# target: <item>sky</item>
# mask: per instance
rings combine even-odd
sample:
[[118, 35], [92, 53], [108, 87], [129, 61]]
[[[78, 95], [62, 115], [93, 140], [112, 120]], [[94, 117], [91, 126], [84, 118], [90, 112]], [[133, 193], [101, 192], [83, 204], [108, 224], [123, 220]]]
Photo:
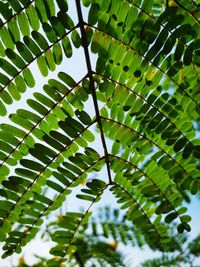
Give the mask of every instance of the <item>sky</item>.
[[[23, 106], [23, 109], [27, 107], [26, 101], [27, 97], [31, 99], [33, 91], [40, 91], [49, 78], [56, 76], [59, 71], [64, 71], [69, 74], [77, 81], [81, 79], [86, 73], [86, 68], [84, 58], [84, 54], [82, 49], [77, 49], [74, 53], [73, 57], [64, 61], [64, 63], [57, 67], [56, 71], [46, 78], [42, 78], [35, 63], [31, 65], [31, 70], [33, 71], [35, 79], [37, 83], [35, 89], [28, 89], [26, 93], [22, 97], [20, 101], [15, 103], [9, 110], [13, 113], [18, 108]], [[41, 256], [46, 256], [50, 254], [48, 252], [52, 245], [52, 242], [43, 242], [38, 238], [31, 242], [24, 248], [23, 252], [19, 255], [15, 255], [8, 259], [4, 260], [0, 260], [0, 267], [10, 267], [14, 264], [16, 264], [19, 257], [24, 256], [28, 263], [31, 264], [35, 261], [33, 254], [37, 254]], [[120, 245], [118, 248], [126, 254], [128, 254], [128, 258], [130, 258], [133, 263], [130, 267], [138, 266], [139, 263], [145, 259], [160, 255], [159, 251], [154, 253], [145, 246], [142, 250], [137, 248], [125, 247]], [[188, 206], [188, 212], [192, 217], [191, 225], [192, 229], [191, 233], [191, 237], [195, 237], [199, 232], [199, 215], [198, 210], [200, 210], [200, 204], [196, 197], [194, 198], [191, 205]], [[100, 206], [109, 205], [116, 207], [116, 202], [110, 192], [107, 190], [100, 202], [95, 205], [94, 209], [96, 209]], [[79, 210], [80, 206], [83, 206], [83, 202], [79, 202], [75, 197], [75, 192], [72, 200], [70, 196], [70, 208], [75, 211]], [[72, 17], [76, 18], [76, 9], [74, 3], [74, 1], [70, 1], [70, 12]], [[93, 106], [88, 104], [87, 109], [90, 114], [94, 114]], [[94, 148], [102, 152], [102, 147], [99, 147], [99, 143], [98, 141], [94, 144]], [[95, 67], [96, 56], [91, 56], [93, 68]], [[105, 170], [101, 174], [104, 180], [107, 174]], [[0, 122], [8, 122], [7, 118], [3, 118]], [[84, 16], [87, 16], [85, 9], [84, 11]], [[85, 208], [89, 203], [84, 203]], [[200, 260], [196, 263], [200, 265]]]

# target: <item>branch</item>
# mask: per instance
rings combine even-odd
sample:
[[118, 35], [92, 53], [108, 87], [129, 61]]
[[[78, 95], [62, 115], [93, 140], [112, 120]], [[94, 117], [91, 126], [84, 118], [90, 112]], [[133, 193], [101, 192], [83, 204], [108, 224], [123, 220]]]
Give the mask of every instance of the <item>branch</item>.
[[110, 184], [112, 181], [109, 163], [108, 152], [104, 134], [103, 131], [100, 115], [99, 110], [96, 94], [95, 89], [93, 75], [88, 47], [86, 34], [84, 28], [85, 22], [84, 24], [82, 13], [80, 2], [80, 0], [76, 0], [76, 4], [79, 22], [79, 26], [81, 31], [82, 41], [83, 48], [84, 50], [86, 63], [88, 72], [88, 76], [90, 80], [90, 84], [89, 86], [92, 94], [94, 107], [95, 109], [96, 117], [100, 132], [102, 144], [103, 146], [105, 157], [105, 161], [107, 166], [107, 170], [109, 181]]

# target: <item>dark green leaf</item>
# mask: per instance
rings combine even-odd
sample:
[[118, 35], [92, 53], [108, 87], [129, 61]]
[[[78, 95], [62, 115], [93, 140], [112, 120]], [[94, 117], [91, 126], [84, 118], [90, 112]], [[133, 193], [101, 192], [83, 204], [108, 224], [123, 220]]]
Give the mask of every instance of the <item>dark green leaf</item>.
[[50, 180], [48, 180], [47, 183], [47, 185], [60, 193], [63, 192], [63, 188], [61, 186]]
[[78, 194], [75, 196], [80, 199], [89, 201], [93, 201], [96, 199], [93, 197], [88, 195]]
[[70, 77], [67, 73], [61, 72], [59, 72], [58, 75], [59, 78], [69, 86], [72, 88], [74, 88], [76, 85], [76, 83], [71, 76]]
[[5, 51], [7, 56], [18, 68], [22, 69], [26, 67], [26, 64], [25, 63], [20, 56], [17, 55], [14, 51], [10, 49], [6, 49], [6, 51]]
[[23, 43], [18, 41], [16, 44], [17, 49], [23, 59], [29, 63], [30, 62], [33, 60], [33, 56], [30, 51]]
[[57, 3], [59, 7], [62, 11], [66, 11], [67, 13], [68, 9], [68, 4], [66, 0], [56, 0]]
[[18, 71], [17, 70], [14, 66], [4, 59], [2, 58], [0, 58], [0, 67], [7, 73], [13, 77], [17, 76], [18, 75]]
[[22, 159], [20, 162], [21, 165], [31, 170], [40, 171], [44, 169], [44, 166], [39, 163], [35, 162], [36, 161], [26, 159]]
[[31, 36], [32, 34], [33, 39], [37, 42], [38, 46], [43, 50], [46, 50], [48, 47], [48, 43], [44, 37], [43, 36], [43, 35], [36, 31], [32, 31]]
[[71, 35], [71, 38], [73, 43], [76, 48], [79, 48], [81, 44], [81, 39], [77, 31], [75, 30], [74, 30]]
[[177, 216], [176, 212], [171, 212], [173, 213], [169, 213], [165, 218], [165, 222], [167, 223], [171, 223], [175, 218], [176, 220]]
[[92, 5], [91, 5], [88, 17], [88, 20], [89, 24], [93, 25], [97, 23], [99, 13], [100, 9], [99, 4], [97, 3], [92, 3]]
[[27, 36], [24, 37], [24, 42], [25, 44], [29, 49], [36, 57], [40, 55], [41, 53], [41, 51], [37, 44], [30, 38]]

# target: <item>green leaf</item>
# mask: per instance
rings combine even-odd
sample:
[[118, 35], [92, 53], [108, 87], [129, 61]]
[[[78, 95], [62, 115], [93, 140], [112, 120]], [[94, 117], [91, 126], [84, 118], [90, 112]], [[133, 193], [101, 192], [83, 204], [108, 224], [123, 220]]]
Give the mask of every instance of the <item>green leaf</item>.
[[43, 0], [37, 0], [35, 6], [36, 10], [40, 20], [43, 22], [47, 22], [48, 20], [47, 14], [46, 11], [47, 9], [45, 8], [45, 4]]
[[68, 10], [68, 4], [66, 0], [56, 0], [56, 1], [58, 5], [61, 10], [67, 12]]
[[22, 58], [16, 54], [13, 50], [9, 49], [6, 49], [5, 52], [7, 56], [13, 63], [14, 64], [20, 69], [22, 69], [26, 67], [26, 65]]
[[67, 94], [69, 91], [69, 89], [61, 83], [59, 81], [52, 79], [51, 78], [48, 82], [51, 87], [55, 90], [55, 89], [61, 93], [62, 94], [67, 95]]
[[191, 229], [190, 225], [185, 222], [182, 223], [182, 224], [185, 230], [189, 232], [191, 231]]
[[91, 4], [91, 0], [82, 0], [83, 5], [86, 7], [87, 7]]
[[174, 151], [177, 152], [181, 150], [186, 144], [187, 143], [187, 139], [184, 137], [180, 138], [175, 144], [174, 147]]
[[71, 35], [71, 38], [73, 43], [76, 48], [79, 48], [81, 44], [81, 39], [77, 31], [75, 30], [74, 30]]
[[86, 147], [84, 153], [85, 151], [86, 156], [87, 155], [93, 159], [98, 160], [96, 159], [100, 158], [100, 156], [97, 151], [92, 148], [88, 147]]
[[19, 140], [11, 135], [11, 134], [3, 132], [4, 131], [0, 131], [0, 139], [6, 142], [11, 144], [12, 145], [17, 145], [19, 141], [17, 141]]
[[73, 88], [76, 86], [76, 83], [71, 76], [70, 77], [67, 73], [61, 72], [59, 72], [58, 75], [58, 77], [70, 87]]
[[54, 16], [50, 18], [50, 20], [51, 24], [54, 29], [56, 33], [59, 37], [64, 37], [65, 35], [65, 29], [63, 25], [60, 20], [56, 17], [55, 18]]
[[44, 56], [42, 55], [41, 55], [37, 58], [37, 62], [39, 69], [41, 73], [44, 77], [48, 76], [48, 70], [47, 63]]
[[0, 67], [7, 73], [13, 77], [17, 76], [18, 75], [18, 71], [17, 70], [14, 66], [4, 59], [2, 58], [0, 58]]
[[9, 210], [11, 207], [12, 209], [13, 203], [5, 200], [4, 202], [4, 200], [0, 200], [0, 210]]
[[57, 36], [53, 28], [47, 23], [43, 23], [43, 24], [42, 26], [45, 33], [49, 41], [52, 43], [56, 42], [57, 38]]
[[1, 141], [0, 140], [1, 150], [7, 153], [10, 153], [12, 150], [12, 146], [11, 146], [5, 142]]
[[23, 138], [24, 138], [24, 137], [26, 134], [26, 132], [22, 131], [24, 130], [19, 129], [16, 127], [15, 126], [4, 123], [0, 124], [0, 129], [6, 133], [7, 132], [12, 135], [16, 137]]
[[66, 145], [70, 143], [70, 139], [65, 135], [63, 135], [63, 134], [56, 131], [51, 131], [50, 134], [53, 138]]
[[40, 93], [35, 92], [34, 94], [33, 94], [36, 99], [37, 100], [46, 106], [50, 108], [54, 107], [55, 103], [50, 99], [44, 95]]
[[41, 49], [44, 50], [45, 50], [49, 47], [48, 43], [44, 37], [43, 36], [43, 35], [36, 31], [32, 31], [31, 35], [32, 35], [33, 38]]
[[0, 56], [3, 57], [5, 56], [5, 49], [0, 39]]
[[171, 212], [173, 213], [169, 213], [165, 218], [165, 222], [167, 223], [171, 223], [175, 218], [176, 220], [177, 216], [176, 212]]
[[42, 105], [38, 102], [32, 99], [28, 99], [27, 101], [28, 105], [38, 112], [39, 113], [44, 116], [45, 115], [48, 113], [48, 110]]
[[0, 116], [5, 116], [7, 114], [7, 110], [6, 110], [5, 106], [1, 100], [0, 101]]
[[36, 173], [28, 170], [29, 169], [20, 168], [16, 168], [15, 171], [15, 173], [19, 175], [30, 179], [34, 179], [37, 175]]
[[40, 165], [42, 164], [36, 162], [32, 160], [25, 159], [21, 159], [23, 160], [20, 160], [20, 164], [25, 167], [31, 170], [40, 171], [44, 169], [43, 165]]
[[67, 36], [63, 38], [62, 41], [62, 46], [66, 57], [69, 58], [72, 56], [72, 47], [68, 37]]
[[54, 5], [55, 1], [53, 0], [47, 0], [45, 1], [45, 5], [47, 12], [48, 18], [53, 17], [51, 16], [55, 16], [56, 12], [55, 3]]
[[2, 73], [0, 73], [0, 83], [4, 85], [7, 85], [9, 82], [10, 81], [8, 77]]
[[50, 71], [54, 71], [56, 68], [56, 67], [53, 54], [49, 48], [45, 53], [45, 57], [48, 67]]
[[19, 41], [20, 41], [20, 33], [19, 28], [17, 24], [17, 20], [16, 17], [12, 18], [8, 23], [8, 29], [14, 42], [15, 43]]
[[190, 191], [193, 195], [197, 194], [198, 190], [198, 185], [197, 181], [192, 181], [192, 182], [190, 186]]
[[74, 27], [74, 23], [70, 16], [66, 13], [62, 11], [59, 11], [57, 15], [60, 21], [66, 29], [70, 30], [71, 29]]
[[52, 147], [59, 151], [64, 151], [64, 146], [60, 143], [54, 139], [47, 135], [44, 135], [43, 138], [44, 141]]
[[68, 125], [68, 122], [66, 118], [65, 122], [61, 121], [59, 123], [60, 128], [66, 133], [69, 137], [74, 138], [78, 136], [78, 132], [77, 129], [76, 129], [70, 125]]
[[92, 3], [92, 5], [91, 5], [88, 17], [88, 23], [92, 25], [96, 24], [97, 23], [100, 10], [99, 4], [97, 3]]
[[14, 11], [19, 12], [21, 11], [21, 7], [20, 3], [15, 1], [12, 1], [9, 3], [10, 5], [14, 10]]
[[18, 41], [16, 44], [17, 49], [21, 56], [25, 61], [29, 63], [30, 62], [33, 60], [33, 56], [30, 51], [22, 42]]
[[7, 91], [5, 91], [5, 90], [1, 92], [0, 96], [3, 101], [4, 102], [9, 105], [13, 103], [13, 101], [10, 95]]
[[24, 36], [30, 36], [30, 29], [29, 22], [25, 13], [23, 12], [21, 12], [17, 17], [19, 26], [22, 34]]
[[61, 46], [58, 42], [58, 44], [55, 44], [53, 48], [53, 52], [54, 60], [57, 65], [60, 65], [63, 59], [62, 50]]
[[12, 255], [13, 254], [13, 250], [11, 249], [9, 250], [7, 250], [4, 254], [3, 252], [2, 259], [4, 259]]
[[20, 75], [18, 75], [15, 79], [15, 84], [17, 88], [17, 89], [20, 93], [24, 93], [26, 90], [26, 86], [27, 88], [26, 84], [25, 79], [22, 79], [24, 78]]
[[37, 115], [31, 112], [24, 109], [18, 109], [17, 112], [18, 115], [26, 119], [26, 118], [30, 118], [28, 119], [30, 120], [37, 123], [38, 122], [42, 119]]
[[54, 177], [59, 181], [65, 186], [69, 186], [70, 184], [70, 183], [66, 178], [65, 176], [60, 174], [61, 173], [53, 172]]
[[56, 191], [60, 193], [63, 192], [63, 188], [61, 186], [50, 180], [48, 180], [47, 183], [48, 186], [52, 188]]
[[6, 48], [10, 48], [10, 49], [14, 50], [14, 44], [11, 37], [9, 32], [7, 28], [4, 26], [0, 28], [0, 36], [2, 40], [2, 41], [4, 44]]
[[24, 37], [23, 39], [25, 44], [33, 54], [37, 57], [41, 54], [41, 51], [37, 44], [30, 38], [28, 36], [24, 36]]
[[77, 247], [74, 245], [72, 245], [67, 248], [67, 252], [68, 254], [72, 254], [76, 252], [77, 251]]
[[80, 111], [81, 110], [76, 110], [75, 113], [78, 118], [82, 123], [86, 125], [90, 125], [92, 122], [91, 118], [90, 117], [84, 110]]
[[188, 215], [183, 215], [180, 217], [182, 222], [187, 222], [191, 221], [191, 217]]
[[33, 88], [35, 85], [35, 81], [33, 76], [31, 72], [27, 67], [25, 70], [23, 70], [22, 74], [27, 85], [31, 88]]
[[88, 142], [93, 142], [95, 140], [95, 136], [94, 135], [91, 131], [87, 130], [86, 129], [82, 135], [84, 139], [85, 138]]
[[19, 91], [18, 92], [17, 88], [14, 83], [9, 83], [8, 87], [7, 87], [9, 92], [13, 99], [17, 101], [20, 100], [21, 97]]
[[12, 9], [10, 9], [8, 3], [6, 3], [0, 2], [0, 7], [1, 13], [5, 19], [6, 21], [10, 19], [12, 16]]
[[1, 170], [0, 175], [0, 181], [3, 181], [5, 178], [9, 173], [10, 172], [8, 167], [4, 165], [1, 165], [0, 168], [0, 172]]
[[30, 7], [29, 5], [27, 9], [26, 7], [26, 13], [28, 17], [28, 19], [33, 30], [38, 31], [40, 26], [40, 24], [38, 16], [36, 11], [33, 5], [30, 5]]
[[76, 197], [83, 200], [90, 201], [94, 201], [95, 199], [95, 198], [89, 195], [77, 194]]
[[65, 162], [63, 164], [65, 167], [66, 168], [73, 172], [74, 172], [74, 173], [79, 175], [81, 172], [81, 170], [76, 166], [72, 164]]

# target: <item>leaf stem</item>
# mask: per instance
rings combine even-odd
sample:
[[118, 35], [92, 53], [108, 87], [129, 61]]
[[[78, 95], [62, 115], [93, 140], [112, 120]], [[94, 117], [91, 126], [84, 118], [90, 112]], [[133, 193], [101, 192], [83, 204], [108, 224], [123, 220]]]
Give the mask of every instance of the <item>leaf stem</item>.
[[96, 95], [94, 81], [93, 76], [93, 72], [92, 70], [90, 57], [88, 47], [87, 39], [86, 34], [84, 28], [85, 23], [84, 22], [81, 9], [80, 0], [76, 0], [76, 5], [79, 23], [80, 31], [81, 31], [82, 43], [84, 51], [87, 68], [88, 72], [88, 76], [90, 80], [90, 85], [89, 85], [91, 92], [96, 115], [97, 122], [99, 127], [101, 139], [104, 151], [105, 156], [105, 160], [107, 167], [107, 171], [108, 175], [109, 183], [112, 183], [111, 173], [109, 164], [109, 160], [107, 147], [101, 121], [98, 104]]

